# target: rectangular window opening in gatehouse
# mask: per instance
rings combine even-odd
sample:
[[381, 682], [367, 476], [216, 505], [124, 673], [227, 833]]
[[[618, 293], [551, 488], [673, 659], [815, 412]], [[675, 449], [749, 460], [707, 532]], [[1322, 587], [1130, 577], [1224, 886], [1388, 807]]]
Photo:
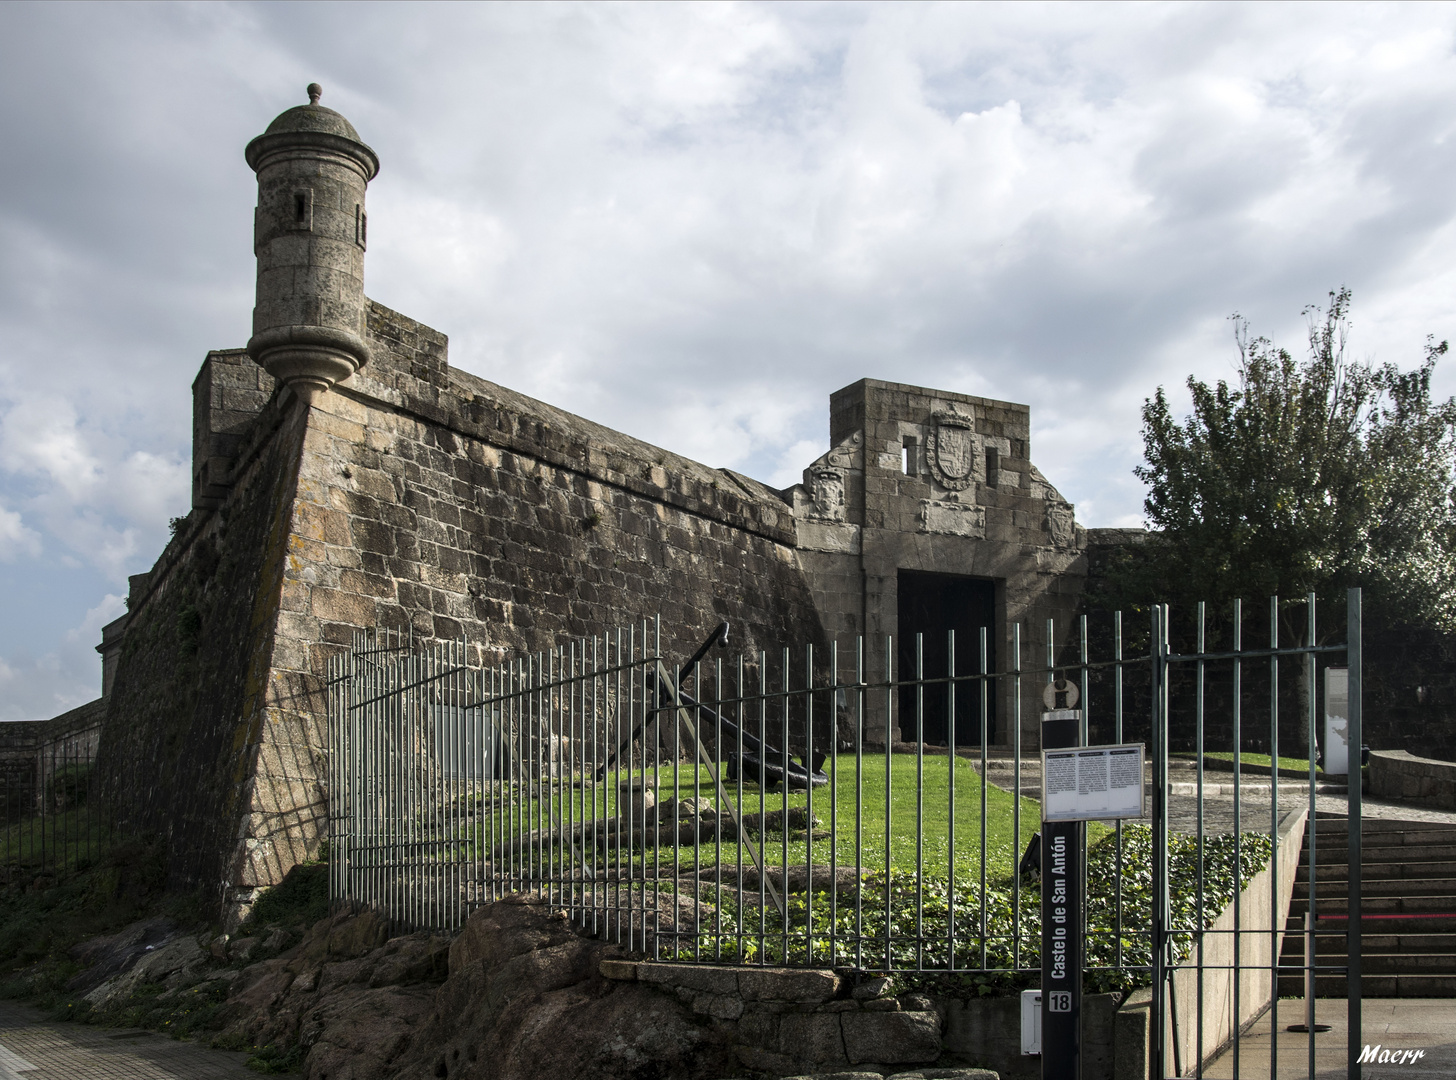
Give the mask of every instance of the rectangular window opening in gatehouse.
[[986, 448], [985, 453], [986, 486], [994, 488], [999, 485], [999, 451], [994, 448]]
[[[918, 665], [926, 680], [945, 679], [950, 673], [949, 631], [955, 631], [955, 676], [960, 677], [981, 674], [981, 629], [987, 630], [986, 672], [995, 672], [998, 635], [996, 628], [996, 581], [961, 575], [903, 570], [898, 570], [898, 679], [915, 679]], [[957, 681], [953, 719], [947, 683], [925, 684], [918, 697], [914, 687], [902, 687], [898, 704], [901, 741], [914, 742], [918, 730], [926, 744], [949, 745], [953, 731], [955, 746], [979, 746], [984, 722], [987, 744], [996, 744], [997, 692], [993, 682], [987, 681], [984, 696], [979, 680]]]
[[907, 436], [903, 438], [902, 451], [902, 471], [904, 475], [913, 477], [917, 475], [917, 455], [918, 439], [913, 436]]

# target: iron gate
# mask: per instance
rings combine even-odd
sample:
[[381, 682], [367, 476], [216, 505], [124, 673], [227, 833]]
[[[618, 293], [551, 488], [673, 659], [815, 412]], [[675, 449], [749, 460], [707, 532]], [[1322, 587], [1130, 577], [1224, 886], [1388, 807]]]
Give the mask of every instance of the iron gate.
[[[1172, 612], [1165, 606], [1153, 609], [1152, 783], [1155, 877], [1160, 884], [1155, 913], [1153, 991], [1152, 1067], [1156, 1076], [1202, 1076], [1211, 1058], [1225, 1059], [1218, 1073], [1238, 1077], [1315, 1076], [1318, 1028], [1313, 990], [1316, 975], [1346, 977], [1346, 1073], [1358, 1078], [1362, 1048], [1360, 955], [1361, 781], [1361, 591], [1353, 588], [1347, 595], [1346, 641], [1320, 644], [1316, 596], [1306, 597], [1295, 643], [1288, 644], [1288, 608], [1272, 597], [1267, 607], [1267, 645], [1247, 643], [1243, 603], [1235, 600], [1221, 648], [1209, 642], [1206, 606], [1199, 604], [1182, 636], [1189, 647], [1174, 650]], [[1216, 671], [1224, 677], [1228, 739], [1235, 748], [1255, 743], [1268, 751], [1266, 828], [1272, 847], [1260, 898], [1253, 887], [1239, 891], [1216, 926], [1208, 926], [1203, 907], [1208, 778], [1204, 754], [1198, 754], [1194, 790], [1194, 829], [1198, 850], [1194, 918], [1174, 914], [1167, 862], [1173, 820], [1169, 767], [1176, 730], [1191, 724], [1194, 744], [1201, 749], [1209, 742], [1209, 678]], [[1321, 660], [1344, 658], [1347, 686], [1348, 787], [1343, 791], [1321, 779], [1316, 750], [1325, 735], [1319, 722], [1332, 708], [1318, 693]], [[1346, 841], [1348, 893], [1344, 913], [1320, 912], [1317, 857], [1321, 823]], [[1300, 1058], [1294, 1070], [1280, 1068], [1280, 1038], [1296, 1029], [1281, 1027], [1280, 976], [1298, 975], [1305, 990], [1296, 1015], [1304, 1028]], [[1295, 677], [1296, 726], [1303, 729], [1303, 790], [1280, 793], [1281, 729], [1288, 735], [1289, 673]], [[1307, 893], [1300, 966], [1281, 961], [1291, 923], [1291, 895], [1298, 876], [1304, 876]], [[1236, 848], [1245, 843], [1248, 775], [1241, 752], [1232, 758], [1232, 834]], [[1251, 1030], [1268, 1026], [1267, 1061], [1251, 1060], [1242, 1047]], [[1321, 962], [1316, 942], [1343, 939], [1343, 963]], [[1264, 707], [1254, 706], [1246, 684], [1250, 673], [1261, 675]]]

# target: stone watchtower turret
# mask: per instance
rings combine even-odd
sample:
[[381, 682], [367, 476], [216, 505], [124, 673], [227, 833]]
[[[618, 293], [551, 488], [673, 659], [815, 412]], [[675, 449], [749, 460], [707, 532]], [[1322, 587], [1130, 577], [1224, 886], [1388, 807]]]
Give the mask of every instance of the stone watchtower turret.
[[252, 337], [247, 346], [248, 355], [307, 403], [354, 373], [370, 359], [364, 336], [365, 301], [362, 269], [367, 239], [366, 186], [380, 168], [377, 156], [342, 115], [318, 104], [322, 91], [318, 84], [308, 85], [309, 103], [285, 111], [245, 148], [246, 161], [257, 174], [259, 191], [255, 219], [257, 284]]

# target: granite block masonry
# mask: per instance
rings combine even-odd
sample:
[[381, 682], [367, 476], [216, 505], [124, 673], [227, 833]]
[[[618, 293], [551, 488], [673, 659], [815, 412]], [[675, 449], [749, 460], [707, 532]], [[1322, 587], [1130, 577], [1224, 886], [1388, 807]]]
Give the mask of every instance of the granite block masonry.
[[[688, 459], [450, 366], [446, 336], [364, 295], [365, 190], [380, 161], [311, 85], [310, 103], [285, 112], [246, 151], [259, 183], [255, 333], [245, 348], [209, 352], [194, 383], [193, 508], [152, 568], [134, 577], [125, 625], [108, 629], [110, 696], [100, 755], [108, 792], [124, 821], [166, 837], [172, 886], [199, 890], [236, 917], [299, 861], [317, 856], [326, 830], [324, 665], [362, 628], [410, 628], [418, 639], [467, 637], [482, 663], [661, 614], [665, 650], [686, 654], [718, 620], [728, 620], [743, 651], [838, 643], [849, 656], [856, 634], [939, 637], [951, 625], [967, 643], [984, 629], [992, 658], [1005, 659], [1012, 626], [1021, 624], [1025, 661], [1042, 654], [1046, 618], [1070, 619], [1085, 583], [1088, 539], [1068, 504], [1031, 462], [1030, 411], [1022, 405], [865, 378], [830, 397], [830, 447], [788, 491]], [[1004, 702], [993, 704], [992, 740], [1010, 743]], [[969, 615], [936, 600], [959, 590], [980, 605]], [[913, 737], [908, 731], [866, 730], [869, 743]]]

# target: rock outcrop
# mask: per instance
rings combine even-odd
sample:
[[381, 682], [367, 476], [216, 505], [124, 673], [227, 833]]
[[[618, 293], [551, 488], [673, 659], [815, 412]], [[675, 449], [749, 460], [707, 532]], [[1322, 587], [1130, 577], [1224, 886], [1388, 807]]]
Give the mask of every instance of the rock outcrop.
[[217, 1041], [225, 1045], [297, 1047], [306, 1052], [307, 1075], [338, 1080], [357, 1080], [392, 1075], [393, 1064], [414, 1045], [416, 1035], [433, 1014], [436, 991], [447, 975], [448, 940], [424, 933], [390, 937], [386, 923], [371, 911], [358, 915], [337, 915], [316, 923], [298, 946], [273, 959], [249, 966], [235, 982], [226, 1007], [231, 1020]]
[[[675, 997], [644, 984], [616, 982], [600, 975], [601, 961], [620, 955], [622, 950], [577, 933], [564, 914], [524, 896], [512, 896], [478, 911], [450, 947], [448, 980], [437, 990], [432, 1017], [397, 1063], [390, 1077], [431, 1076], [465, 1080], [530, 1080], [587, 1076], [610, 1080], [716, 1080], [736, 1072], [728, 1040], [709, 1017], [699, 1016]], [[324, 1080], [311, 1053], [307, 1069], [310, 1080]]]
[[869, 1069], [877, 1076], [934, 1065], [942, 1055], [942, 1019], [926, 999], [885, 997], [886, 980], [866, 980], [859, 986], [837, 973], [636, 962], [621, 948], [585, 934], [539, 897], [521, 894], [480, 908], [448, 947], [448, 973], [444, 940], [420, 934], [387, 939], [384, 924], [371, 913], [322, 921], [296, 949], [246, 970], [226, 1002], [233, 1020], [223, 1041], [299, 1047], [308, 1080], [411, 1080], [420, 1076], [461, 1080], [553, 1080], [586, 1075], [601, 1080], [714, 1080], [746, 1074], [782, 1076]]
[[[374, 912], [331, 915], [307, 929], [207, 942], [158, 919], [79, 946], [72, 956], [88, 966], [71, 984], [102, 1016], [121, 1014], [139, 994], [215, 1001], [224, 1028], [214, 1039], [219, 1046], [251, 1047], [267, 1062], [300, 1067], [308, 1080], [567, 1080], [717, 1080], [747, 1076], [898, 1076], [988, 1080], [991, 1075], [943, 1068], [943, 1016], [931, 999], [912, 993], [894, 997], [892, 981], [833, 972], [648, 962], [583, 931], [538, 896], [517, 894], [477, 909], [455, 940], [424, 933], [390, 936], [388, 924]], [[284, 939], [299, 942], [279, 954]]]

